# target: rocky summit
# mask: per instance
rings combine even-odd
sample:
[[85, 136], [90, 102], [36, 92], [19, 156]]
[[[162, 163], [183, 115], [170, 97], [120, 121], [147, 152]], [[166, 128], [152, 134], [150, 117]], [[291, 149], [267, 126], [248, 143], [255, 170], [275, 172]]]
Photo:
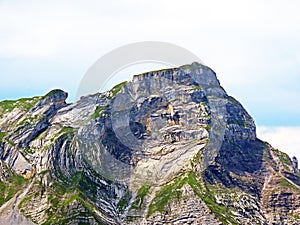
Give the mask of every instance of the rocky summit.
[[295, 157], [291, 160], [288, 155], [274, 148], [267, 143], [257, 138], [254, 121], [239, 102], [224, 91], [212, 69], [197, 62], [176, 68], [144, 73], [133, 77], [132, 81], [121, 83], [107, 92], [86, 96], [71, 104], [66, 103], [67, 93], [60, 90], [53, 90], [44, 96], [14, 100], [0, 101], [0, 224], [6, 225], [15, 224], [157, 224], [205, 224], [209, 225], [228, 224], [284, 224], [293, 225], [300, 224], [300, 176]]

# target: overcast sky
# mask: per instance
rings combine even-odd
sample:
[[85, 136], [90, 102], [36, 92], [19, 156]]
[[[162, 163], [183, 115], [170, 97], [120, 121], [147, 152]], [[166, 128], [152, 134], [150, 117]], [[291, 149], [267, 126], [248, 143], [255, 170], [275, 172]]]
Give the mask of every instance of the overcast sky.
[[228, 93], [237, 98], [254, 118], [259, 128], [259, 136], [284, 151], [300, 156], [300, 114], [300, 1], [244, 1], [240, 0], [234, 1], [205, 1], [197, 0], [193, 1], [157, 0], [146, 1], [138, 0], [100, 1], [26, 1], [0, 0], [0, 99], [12, 99], [43, 94], [54, 88], [61, 88], [70, 93], [69, 101], [74, 101], [78, 84], [86, 71], [98, 58], [117, 47], [139, 41], [161, 41], [173, 43], [191, 51], [216, 72], [221, 83]]

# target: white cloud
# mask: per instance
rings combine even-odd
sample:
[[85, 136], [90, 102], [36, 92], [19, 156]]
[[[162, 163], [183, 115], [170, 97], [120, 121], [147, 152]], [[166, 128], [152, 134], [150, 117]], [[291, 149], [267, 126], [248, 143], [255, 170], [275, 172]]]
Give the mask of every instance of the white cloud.
[[258, 126], [257, 129], [257, 136], [264, 141], [266, 141], [270, 143], [274, 148], [278, 148], [281, 151], [288, 153], [290, 157], [295, 156], [299, 159], [300, 159], [300, 127], [271, 127], [261, 126], [263, 127]]
[[[135, 0], [125, 1], [114, 1], [110, 3], [102, 1], [52, 1], [47, 3], [33, 0], [24, 2], [20, 1], [4, 1], [0, 2], [0, 31], [6, 35], [0, 35], [1, 55], [12, 55], [35, 56], [55, 53], [59, 54], [74, 48], [85, 53], [92, 50], [91, 46], [97, 49], [102, 46], [114, 46], [138, 40], [155, 40], [160, 39], [174, 41], [179, 44], [197, 46], [206, 45], [212, 52], [214, 47], [218, 45], [220, 57], [222, 48], [238, 53], [242, 50], [252, 50], [251, 42], [257, 38], [270, 39], [291, 39], [298, 40], [299, 34], [297, 28], [300, 22], [300, 16], [298, 12], [300, 5], [298, 1], [290, 1], [288, 5], [283, 1], [239, 1], [235, 0], [221, 1], [191, 1], [187, 2], [177, 1], [139, 1]], [[224, 56], [220, 64], [227, 64]], [[232, 58], [239, 62], [239, 55]]]

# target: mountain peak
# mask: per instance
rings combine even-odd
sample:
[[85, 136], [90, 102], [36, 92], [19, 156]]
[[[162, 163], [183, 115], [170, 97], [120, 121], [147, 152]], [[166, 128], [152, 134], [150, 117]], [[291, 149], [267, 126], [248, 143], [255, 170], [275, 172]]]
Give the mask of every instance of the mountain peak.
[[[24, 101], [0, 104], [1, 111], [0, 122], [0, 167], [1, 191], [0, 203], [1, 221], [11, 224], [21, 221], [32, 221], [37, 224], [87, 223], [92, 224], [156, 224], [160, 223], [197, 224], [268, 224], [299, 224], [300, 175], [295, 169], [295, 161], [256, 137], [256, 128], [252, 118], [238, 101], [227, 94], [221, 86], [214, 71], [206, 66], [196, 62], [176, 68], [149, 72], [134, 76], [132, 81], [121, 83], [108, 92], [87, 96], [72, 104], [66, 104], [67, 93], [60, 90], [53, 90], [45, 96], [27, 100], [31, 107], [24, 107]], [[10, 190], [14, 184], [16, 189]]]
[[156, 71], [147, 72], [142, 74], [136, 75], [133, 78], [133, 82], [138, 80], [145, 79], [159, 78], [163, 79], [167, 79], [179, 84], [181, 84], [184, 82], [196, 85], [216, 85], [216, 86], [220, 85], [215, 73], [212, 69], [197, 62], [193, 62], [192, 64], [183, 65], [183, 66], [176, 68], [168, 69], [164, 69]]

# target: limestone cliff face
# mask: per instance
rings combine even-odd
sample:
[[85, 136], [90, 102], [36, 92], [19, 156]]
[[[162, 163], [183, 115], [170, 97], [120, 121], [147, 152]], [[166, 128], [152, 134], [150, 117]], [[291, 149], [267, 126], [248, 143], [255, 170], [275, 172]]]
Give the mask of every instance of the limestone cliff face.
[[83, 97], [73, 104], [65, 104], [67, 94], [60, 90], [55, 90], [42, 97], [0, 102], [0, 224], [300, 224], [300, 174], [296, 172], [289, 157], [256, 137], [254, 121], [238, 101], [228, 95], [220, 85], [215, 73], [209, 68], [197, 63], [176, 68], [151, 72], [134, 76], [131, 82], [123, 82], [107, 92]]

